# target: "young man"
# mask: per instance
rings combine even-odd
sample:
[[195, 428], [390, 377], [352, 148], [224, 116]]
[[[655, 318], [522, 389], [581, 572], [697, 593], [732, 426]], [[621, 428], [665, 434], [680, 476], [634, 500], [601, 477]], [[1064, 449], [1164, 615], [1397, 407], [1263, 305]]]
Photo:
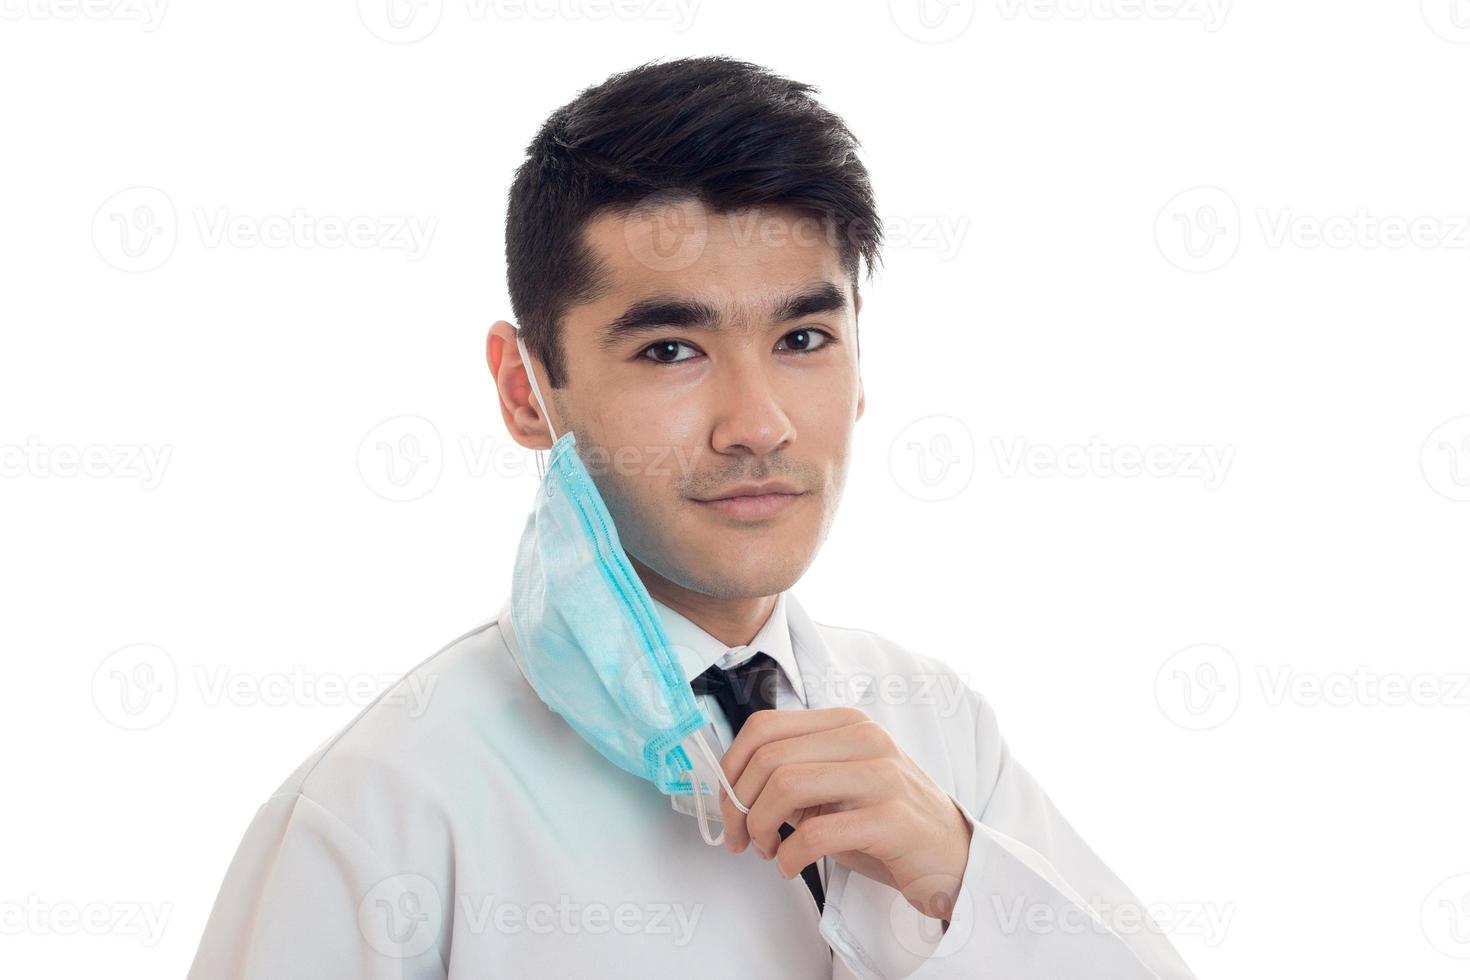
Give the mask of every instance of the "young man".
[[426, 707], [386, 696], [314, 753], [259, 810], [226, 877], [190, 976], [206, 978], [823, 977], [1185, 978], [1190, 973], [1133, 896], [1078, 836], [1006, 748], [990, 706], [944, 665], [866, 631], [815, 624], [789, 590], [814, 560], [838, 505], [864, 397], [858, 359], [859, 270], [879, 257], [879, 219], [854, 136], [801, 85], [737, 60], [702, 58], [651, 64], [611, 78], [555, 112], [533, 140], [510, 193], [507, 238], [509, 289], [518, 324], [495, 322], [486, 349], [506, 427], [522, 447], [558, 450], [536, 506], [571, 506], [566, 494], [600, 497], [617, 538], [665, 633], [679, 698], [698, 697], [703, 744], [719, 746], [703, 777], [726, 787], [711, 796], [663, 795], [635, 765], [614, 766], [618, 716], [648, 708], [616, 683], [558, 699], [550, 689], [585, 676], [577, 643], [596, 644], [617, 616], [598, 612], [640, 590], [595, 577], [559, 589], [550, 564], [577, 575], [595, 566], [578, 544], [614, 532], [534, 513], [516, 563], [513, 598], [498, 615], [420, 664], [402, 684], [433, 693]]

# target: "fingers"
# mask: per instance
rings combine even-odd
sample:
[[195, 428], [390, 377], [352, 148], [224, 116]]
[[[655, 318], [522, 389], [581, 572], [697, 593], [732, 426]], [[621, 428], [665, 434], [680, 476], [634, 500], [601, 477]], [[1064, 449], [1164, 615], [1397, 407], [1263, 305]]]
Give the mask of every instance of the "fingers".
[[[749, 807], [753, 807], [766, 791], [767, 784], [773, 773], [784, 768], [809, 763], [836, 763], [879, 758], [892, 754], [892, 740], [881, 727], [866, 719], [858, 724], [808, 733], [767, 742], [751, 753], [745, 765], [732, 779], [736, 796]], [[722, 798], [722, 814], [725, 820], [727, 849], [737, 853], [745, 848], [751, 838], [747, 830], [748, 817]], [[816, 802], [837, 802], [834, 797]]]
[[727, 779], [734, 784], [756, 750], [768, 742], [847, 726], [870, 720], [859, 708], [839, 708], [800, 710], [785, 710], [765, 709], [751, 714], [723, 757], [722, 763]]
[[780, 844], [775, 853], [775, 860], [783, 878], [790, 879], [800, 872], [802, 868], [825, 856], [850, 851], [867, 851], [876, 847], [880, 841], [885, 820], [885, 807], [867, 807], [823, 814], [805, 820]]
[[[770, 743], [835, 730], [868, 720], [864, 712], [851, 708], [834, 708], [797, 711], [763, 710], [752, 713], [721, 760], [722, 770], [742, 803], [748, 807], [759, 790], [759, 783], [747, 783], [742, 787], [737, 784], [752, 757]], [[726, 847], [733, 852], [742, 851], [749, 841], [744, 832], [743, 813], [731, 803], [722, 789], [720, 796], [720, 805], [725, 826], [738, 828], [734, 837], [726, 832]], [[837, 759], [847, 756], [833, 756]]]
[[829, 804], [850, 810], [875, 803], [888, 794], [890, 780], [886, 760], [863, 760], [844, 762], [819, 762], [784, 765], [773, 772], [745, 819], [745, 833], [763, 855], [774, 855], [781, 843], [780, 828], [783, 823], [790, 823], [798, 829], [807, 822], [798, 818], [803, 810]]

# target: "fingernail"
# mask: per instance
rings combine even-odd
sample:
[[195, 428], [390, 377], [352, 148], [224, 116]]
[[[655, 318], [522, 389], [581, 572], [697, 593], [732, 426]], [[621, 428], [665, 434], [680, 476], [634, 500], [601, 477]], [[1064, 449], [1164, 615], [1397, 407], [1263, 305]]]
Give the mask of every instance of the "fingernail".
[[760, 857], [764, 860], [769, 860], [771, 856], [759, 843], [754, 843], [753, 846]]

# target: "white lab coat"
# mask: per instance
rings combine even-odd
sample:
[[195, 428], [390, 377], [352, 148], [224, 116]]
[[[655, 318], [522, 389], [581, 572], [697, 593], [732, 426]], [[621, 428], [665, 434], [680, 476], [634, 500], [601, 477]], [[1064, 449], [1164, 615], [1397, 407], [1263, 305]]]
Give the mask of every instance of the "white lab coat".
[[[827, 861], [827, 909], [821, 919], [800, 876], [785, 881], [750, 849], [738, 856], [704, 844], [694, 823], [648, 783], [609, 764], [541, 702], [518, 668], [508, 608], [430, 657], [321, 747], [259, 808], [225, 876], [189, 975], [192, 980], [329, 980], [333, 978], [479, 980], [507, 977], [745, 978], [898, 980], [948, 978], [1178, 980], [1192, 975], [1158, 928], [1129, 914], [1143, 907], [1061, 816], [1029, 774], [1010, 756], [990, 705], [939, 661], [916, 655], [870, 632], [814, 623], [788, 591], [784, 609], [808, 707], [855, 704], [880, 723], [955, 801], [974, 828], [961, 899], [947, 932], [916, 912], [896, 891]], [[1111, 929], [1092, 909], [1124, 911]]]

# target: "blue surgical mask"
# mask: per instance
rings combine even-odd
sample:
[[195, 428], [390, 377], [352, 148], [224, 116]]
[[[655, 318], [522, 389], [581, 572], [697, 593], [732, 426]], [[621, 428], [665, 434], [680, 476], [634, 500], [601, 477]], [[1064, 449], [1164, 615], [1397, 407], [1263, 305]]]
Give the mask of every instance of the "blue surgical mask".
[[742, 812], [749, 812], [736, 798], [701, 730], [709, 722], [697, 703], [650, 596], [627, 558], [608, 510], [578, 452], [572, 431], [557, 438], [524, 343], [518, 334], [517, 343], [536, 400], [555, 442], [519, 545], [512, 581], [511, 619], [527, 679], [543, 701], [585, 741], [615, 765], [654, 784], [664, 794], [692, 796], [703, 839], [714, 846], [724, 842], [708, 830], [719, 809], [711, 804], [717, 782]]

